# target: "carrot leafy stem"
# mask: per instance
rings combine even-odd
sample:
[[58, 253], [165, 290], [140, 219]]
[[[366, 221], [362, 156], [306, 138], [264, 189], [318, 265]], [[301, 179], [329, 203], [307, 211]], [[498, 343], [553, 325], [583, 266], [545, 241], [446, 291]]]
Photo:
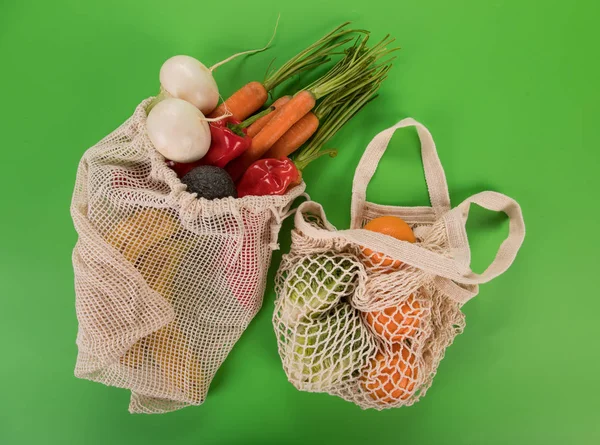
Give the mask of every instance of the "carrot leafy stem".
[[297, 168], [302, 171], [309, 163], [324, 155], [335, 156], [338, 150], [333, 149], [323, 149], [324, 145], [354, 116], [366, 105], [377, 97], [377, 92], [392, 66], [393, 57], [381, 62], [382, 57], [383, 59], [398, 48], [387, 49], [388, 45], [394, 41], [387, 36], [371, 48], [366, 45], [370, 36], [366, 35], [357, 39], [353, 45], [345, 51], [345, 57], [341, 60], [325, 75], [306, 88], [317, 97], [325, 96], [317, 105], [314, 112], [320, 121], [320, 125], [315, 133], [297, 154], [294, 159]]
[[352, 34], [359, 33], [367, 34], [367, 31], [359, 29], [346, 29], [350, 22], [347, 22], [342, 24], [293, 57], [283, 65], [279, 69], [268, 75], [263, 84], [268, 92], [292, 77], [304, 71], [314, 68], [330, 61], [330, 56], [335, 53], [337, 49], [344, 45], [353, 39]]

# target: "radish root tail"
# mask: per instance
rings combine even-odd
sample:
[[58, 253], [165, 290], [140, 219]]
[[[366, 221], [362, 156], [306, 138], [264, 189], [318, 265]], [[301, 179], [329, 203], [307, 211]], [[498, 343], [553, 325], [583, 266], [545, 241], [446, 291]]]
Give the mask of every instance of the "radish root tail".
[[252, 54], [261, 52], [267, 50], [270, 46], [276, 35], [277, 30], [280, 18], [280, 13], [278, 16], [272, 36], [267, 45], [259, 49], [248, 50], [234, 54], [227, 58], [213, 65], [209, 69], [211, 73], [219, 67], [225, 64], [239, 56], [248, 54]]

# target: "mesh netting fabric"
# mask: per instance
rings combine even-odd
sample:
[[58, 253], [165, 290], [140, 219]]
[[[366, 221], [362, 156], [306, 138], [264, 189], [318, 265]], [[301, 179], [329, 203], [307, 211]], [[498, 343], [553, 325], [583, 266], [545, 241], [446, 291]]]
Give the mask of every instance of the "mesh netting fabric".
[[[431, 384], [446, 350], [465, 327], [465, 318], [460, 306], [478, 293], [478, 284], [488, 281], [504, 272], [511, 264], [523, 241], [525, 230], [520, 208], [514, 200], [494, 192], [479, 193], [451, 210], [445, 177], [430, 134], [425, 127], [411, 119], [407, 119], [376, 136], [367, 149], [357, 169], [353, 187], [352, 229], [338, 231], [329, 223], [321, 206], [311, 201], [301, 204], [296, 215], [290, 253], [284, 255], [276, 277], [276, 298], [273, 322], [283, 367], [290, 382], [298, 389], [311, 392], [324, 392], [341, 397], [364, 408], [380, 409], [412, 405], [425, 395]], [[432, 203], [432, 207], [396, 207], [379, 205], [366, 201], [366, 187], [395, 130], [415, 125], [420, 136], [425, 173]], [[509, 236], [500, 248], [495, 260], [480, 276], [469, 269], [470, 252], [465, 230], [466, 219], [471, 202], [492, 210], [505, 212], [511, 221]], [[392, 215], [400, 217], [408, 223], [416, 237], [416, 243], [409, 243], [362, 229], [365, 224], [375, 218]]]
[[295, 198], [304, 192], [304, 183], [282, 196], [231, 198], [209, 201], [189, 193], [152, 145], [145, 131], [145, 107], [150, 99], [140, 104], [131, 118], [85, 153], [79, 165], [71, 209], [78, 240], [73, 252], [76, 298], [76, 310], [79, 326], [77, 338], [78, 352], [75, 376], [131, 390], [130, 412], [160, 413], [202, 403], [217, 370], [262, 305], [266, 276], [281, 224]]

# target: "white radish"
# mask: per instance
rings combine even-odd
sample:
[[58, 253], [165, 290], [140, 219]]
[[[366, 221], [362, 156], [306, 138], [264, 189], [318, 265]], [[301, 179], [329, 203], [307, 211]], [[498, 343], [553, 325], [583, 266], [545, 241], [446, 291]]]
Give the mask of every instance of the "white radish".
[[187, 101], [199, 109], [202, 113], [207, 115], [216, 108], [219, 100], [219, 92], [217, 84], [213, 77], [211, 70], [195, 58], [185, 55], [178, 55], [168, 59], [161, 67], [159, 76], [161, 85], [168, 95]]
[[161, 93], [150, 106], [150, 109], [166, 97], [172, 97], [182, 99], [194, 105], [205, 115], [210, 114], [217, 106], [220, 97], [218, 86], [212, 74], [214, 70], [241, 55], [257, 53], [266, 50], [274, 39], [279, 21], [278, 17], [272, 37], [265, 47], [259, 49], [244, 51], [233, 55], [209, 68], [195, 58], [185, 55], [174, 56], [165, 61], [160, 70]]
[[206, 154], [210, 146], [211, 140], [210, 130], [207, 120], [202, 112], [192, 104], [184, 100], [176, 98], [168, 98], [155, 105], [148, 115], [146, 124], [148, 136], [158, 152], [168, 159], [176, 162], [187, 163], [199, 160]]

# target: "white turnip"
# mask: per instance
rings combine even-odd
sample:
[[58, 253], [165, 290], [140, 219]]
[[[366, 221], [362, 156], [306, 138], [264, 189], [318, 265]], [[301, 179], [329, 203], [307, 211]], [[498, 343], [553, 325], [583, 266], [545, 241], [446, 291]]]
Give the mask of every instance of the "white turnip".
[[211, 70], [195, 58], [184, 55], [178, 55], [168, 59], [162, 66], [160, 70], [160, 80], [161, 86], [169, 96], [185, 100], [193, 105], [206, 115], [215, 109], [219, 100], [219, 92], [217, 84], [213, 77]]
[[159, 102], [167, 98], [177, 98], [182, 99], [194, 105], [205, 115], [210, 114], [216, 107], [220, 98], [218, 86], [212, 74], [215, 69], [241, 55], [257, 53], [267, 49], [275, 36], [279, 19], [278, 18], [273, 35], [265, 47], [258, 49], [245, 51], [237, 53], [218, 63], [208, 68], [200, 61], [190, 56], [184, 55], [174, 56], [165, 61], [160, 70], [161, 93], [150, 106], [149, 111]]
[[147, 133], [156, 150], [169, 160], [184, 163], [194, 162], [202, 158], [208, 151], [211, 141], [210, 129], [207, 120], [202, 112], [189, 102], [176, 98], [168, 98], [155, 105], [150, 112], [147, 119]]

